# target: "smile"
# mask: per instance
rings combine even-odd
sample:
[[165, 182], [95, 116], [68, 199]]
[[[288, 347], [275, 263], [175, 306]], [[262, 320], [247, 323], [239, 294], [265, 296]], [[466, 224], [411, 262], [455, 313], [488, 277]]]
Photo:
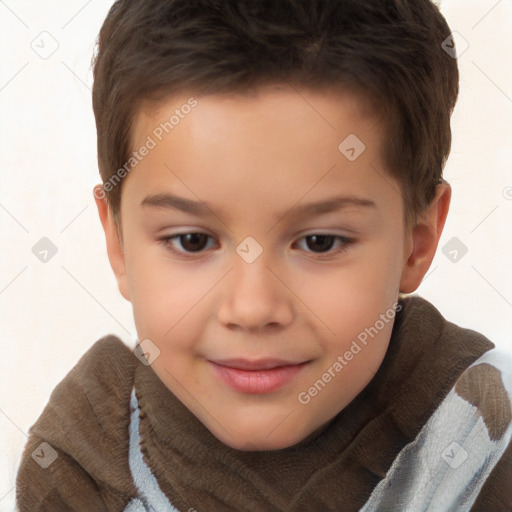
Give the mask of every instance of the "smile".
[[294, 379], [310, 361], [299, 363], [288, 363], [276, 360], [269, 360], [252, 362], [240, 360], [233, 360], [229, 361], [217, 362], [207, 361], [217, 378], [234, 390], [242, 393], [259, 394], [271, 393], [283, 387]]

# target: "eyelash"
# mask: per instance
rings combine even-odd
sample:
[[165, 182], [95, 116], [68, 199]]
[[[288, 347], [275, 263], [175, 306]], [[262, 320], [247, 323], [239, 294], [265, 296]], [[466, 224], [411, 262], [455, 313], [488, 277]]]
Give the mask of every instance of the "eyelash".
[[[336, 241], [340, 241], [341, 245], [334, 249], [331, 249], [326, 252], [321, 253], [317, 253], [310, 251], [304, 251], [313, 255], [312, 258], [319, 260], [324, 260], [343, 253], [348, 250], [349, 246], [353, 244], [356, 240], [345, 236], [320, 233], [313, 233], [308, 235], [303, 236], [299, 240], [304, 240], [310, 237], [317, 236], [323, 236], [332, 238]], [[166, 237], [162, 237], [159, 241], [167, 250], [179, 256], [191, 259], [200, 255], [206, 251], [204, 249], [196, 252], [188, 252], [185, 250], [177, 250], [172, 244], [172, 240], [191, 234], [204, 235], [210, 239], [214, 239], [205, 233], [195, 232], [190, 232], [188, 233], [182, 233]]]

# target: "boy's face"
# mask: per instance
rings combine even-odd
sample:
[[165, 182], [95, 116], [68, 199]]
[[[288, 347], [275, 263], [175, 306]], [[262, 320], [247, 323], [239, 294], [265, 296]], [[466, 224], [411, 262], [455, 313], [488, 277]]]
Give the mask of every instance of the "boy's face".
[[[111, 238], [109, 253], [123, 295], [132, 303], [139, 340], [149, 339], [161, 351], [151, 366], [165, 384], [219, 440], [236, 449], [278, 449], [293, 445], [322, 428], [371, 381], [383, 360], [392, 330], [395, 304], [400, 290], [411, 291], [420, 281], [411, 275], [415, 240], [412, 228], [406, 230], [400, 186], [384, 169], [381, 156], [384, 128], [361, 108], [362, 103], [348, 93], [297, 91], [285, 87], [264, 89], [255, 97], [221, 96], [196, 97], [197, 105], [188, 96], [172, 97], [156, 109], [142, 108], [132, 130], [133, 149], [150, 148], [123, 183], [121, 215], [124, 254], [117, 250]], [[161, 126], [174, 115], [173, 124], [167, 135]], [[326, 203], [327, 207], [306, 208], [313, 203]], [[416, 273], [423, 275], [431, 261]], [[178, 237], [192, 232], [202, 235]]]

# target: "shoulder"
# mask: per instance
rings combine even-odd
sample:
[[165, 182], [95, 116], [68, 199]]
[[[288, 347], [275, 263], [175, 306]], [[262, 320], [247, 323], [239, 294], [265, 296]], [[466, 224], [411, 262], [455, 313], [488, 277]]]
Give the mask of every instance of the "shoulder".
[[512, 356], [500, 350], [494, 349], [486, 353], [463, 373], [458, 380], [454, 388], [456, 393], [473, 411], [481, 426], [479, 439], [470, 446], [469, 455], [487, 446], [489, 464], [485, 472], [485, 480], [478, 496], [472, 508], [472, 512], [485, 512], [491, 510], [498, 512], [512, 511]]
[[[106, 336], [98, 341], [88, 350], [55, 388], [50, 397], [49, 403], [36, 423], [32, 428], [33, 432], [42, 435], [50, 435], [56, 423], [60, 425], [67, 437], [72, 436], [75, 428], [84, 437], [101, 433], [104, 436], [111, 437], [118, 434], [109, 426], [124, 418], [128, 419], [130, 394], [137, 360], [128, 347], [116, 336]], [[51, 432], [46, 428], [51, 426]]]
[[[116, 502], [116, 496], [131, 495], [133, 490], [128, 464], [128, 434], [130, 414], [130, 397], [137, 360], [130, 349], [116, 336], [106, 336], [95, 343], [80, 359], [53, 391], [43, 412], [29, 431], [29, 439], [25, 447], [17, 477], [17, 498], [25, 502], [29, 501], [35, 505], [44, 504], [50, 495], [59, 495], [67, 507], [75, 503], [86, 503], [89, 495], [89, 505], [97, 500], [112, 499]], [[34, 454], [51, 463], [46, 467], [38, 465]]]
[[484, 354], [468, 368], [464, 371], [457, 381], [454, 388], [457, 395], [474, 408], [475, 412], [482, 420], [485, 425], [489, 439], [495, 441], [501, 440], [511, 427], [512, 421], [512, 355], [497, 349], [492, 349]]
[[[436, 471], [431, 475], [431, 483], [435, 486], [436, 496], [440, 502], [450, 502], [453, 506], [479, 512], [496, 511], [512, 511], [512, 453], [511, 449], [512, 429], [512, 359], [509, 354], [494, 348], [486, 352], [464, 370], [457, 379], [451, 391], [428, 423], [425, 436], [428, 455], [439, 454], [444, 464], [438, 459]], [[464, 493], [454, 498], [456, 488], [464, 489]]]
[[[512, 448], [512, 359], [510, 355], [499, 350], [482, 334], [447, 321], [433, 305], [419, 297], [412, 296], [400, 300], [396, 318], [396, 337], [401, 343], [394, 349], [404, 363], [393, 382], [399, 387], [405, 382], [404, 390], [415, 389], [417, 393], [407, 403], [406, 412], [418, 407], [427, 412], [428, 416], [413, 440], [403, 448], [393, 462], [386, 476], [375, 489], [364, 510], [375, 510], [392, 502], [400, 509], [421, 509], [430, 507], [436, 510], [508, 511], [512, 512]], [[408, 420], [408, 414], [401, 414]]]
[[[433, 366], [441, 367], [445, 362], [447, 357], [452, 357], [456, 364], [448, 367], [454, 375], [450, 390], [439, 407], [436, 415], [439, 426], [449, 430], [449, 425], [457, 428], [451, 432], [452, 437], [475, 436], [474, 442], [479, 441], [480, 455], [485, 458], [489, 453], [503, 454], [512, 436], [512, 355], [496, 347], [483, 335], [473, 330], [461, 327], [444, 319], [439, 311], [427, 301], [419, 297], [410, 297], [403, 302], [405, 315], [402, 323], [409, 328], [414, 328], [418, 330], [417, 338], [421, 338], [420, 327], [427, 325], [437, 327], [431, 331], [430, 337], [429, 350], [437, 353], [430, 369], [431, 385], [435, 384], [436, 371]], [[478, 451], [476, 446], [471, 446], [473, 452]], [[466, 429], [472, 424], [470, 431]], [[467, 351], [472, 347], [471, 354]]]
[[50, 398], [50, 404], [66, 403], [72, 405], [68, 398], [71, 391], [77, 396], [88, 397], [89, 406], [99, 413], [106, 404], [115, 409], [120, 397], [125, 395], [129, 398], [130, 391], [125, 387], [131, 387], [137, 360], [130, 349], [116, 336], [110, 335], [99, 340], [84, 354], [61, 382], [55, 388]]
[[429, 301], [417, 295], [403, 296], [398, 301], [396, 320], [397, 327], [421, 334], [427, 332], [432, 339], [452, 339], [456, 342], [461, 343], [474, 342], [481, 346], [486, 350], [494, 348], [494, 344], [482, 334], [471, 329], [463, 327], [452, 322], [445, 318], [441, 312]]
[[[492, 348], [483, 354], [458, 375], [453, 386], [412, 442], [405, 446], [395, 459], [385, 477], [375, 488], [363, 511], [386, 509], [392, 502], [395, 510], [467, 510], [473, 512], [512, 512], [512, 506], [512, 425], [511, 421], [512, 393], [512, 357]], [[428, 386], [434, 386], [433, 375], [426, 375]]]

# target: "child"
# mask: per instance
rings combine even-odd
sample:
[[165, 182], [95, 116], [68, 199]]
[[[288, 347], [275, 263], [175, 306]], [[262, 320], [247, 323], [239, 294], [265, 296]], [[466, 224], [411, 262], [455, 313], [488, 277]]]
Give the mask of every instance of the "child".
[[450, 118], [458, 93], [458, 74], [449, 27], [431, 0], [165, 0], [117, 0], [101, 29], [94, 67], [93, 101], [98, 133], [98, 157], [103, 184], [94, 190], [111, 265], [123, 297], [132, 303], [139, 343], [131, 349], [113, 335], [97, 341], [52, 393], [50, 401], [31, 431], [16, 480], [19, 511], [289, 511], [512, 511], [511, 362], [482, 335], [447, 322], [429, 302], [413, 295], [432, 262], [447, 215], [452, 189], [441, 177], [451, 143]]

